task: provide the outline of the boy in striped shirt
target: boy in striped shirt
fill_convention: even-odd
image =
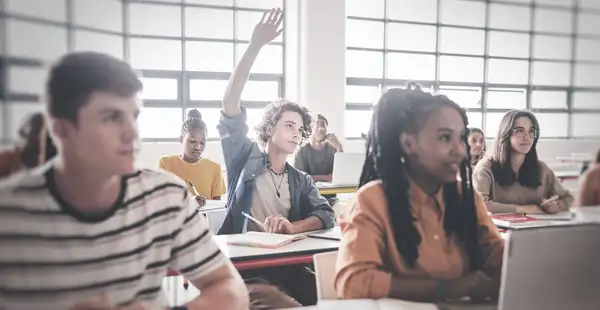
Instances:
[[[201,296],[174,309],[248,309],[248,293],[242,279],[214,241],[203,216],[199,215],[184,184],[173,176],[154,171],[134,169],[134,159],[138,137],[137,119],[139,112],[137,94],[142,90],[142,85],[130,66],[119,60],[100,53],[84,52],[66,55],[52,68],[47,86],[47,111],[50,130],[59,151],[56,159],[41,167],[15,175],[0,182],[0,309],[160,309],[161,282],[168,268],[177,269],[201,290]]]

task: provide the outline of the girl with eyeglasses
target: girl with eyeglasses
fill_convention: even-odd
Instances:
[[[552,214],[567,210],[573,202],[573,197],[561,184],[552,171],[546,164],[538,159],[536,147],[539,136],[539,124],[535,116],[532,112],[524,110],[513,110],[506,113],[501,120],[493,151],[490,156],[481,160],[474,170],[473,175],[474,188],[484,197],[489,211],[493,213],[548,213]]]

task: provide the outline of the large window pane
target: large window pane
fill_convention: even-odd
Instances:
[[[129,31],[134,34],[149,35],[176,36],[181,36],[181,8],[176,6],[168,5],[162,5],[131,3],[129,6]]]
[[[481,112],[467,112],[468,122],[468,127],[471,128],[477,128],[482,129],[483,125],[483,116]]]
[[[537,85],[565,86],[569,85],[570,67],[569,63],[556,63],[536,61],[533,65],[533,83]]]
[[[363,103],[372,104],[376,102],[380,96],[380,92],[378,87],[372,86],[366,86],[346,85],[345,92],[345,96],[346,102],[357,103]]]
[[[27,67],[17,66],[8,66],[7,75],[7,84],[9,92],[36,95],[40,95],[44,94],[45,87],[47,76],[47,70],[44,68]]]
[[[154,78],[142,78],[140,79],[143,84],[143,90],[141,94],[141,99],[167,100],[178,100],[178,83],[176,79]]]
[[[218,6],[233,7],[233,4],[234,0],[183,0],[183,2],[188,3],[194,4],[209,5]]]
[[[389,49],[401,50],[418,51],[435,52],[436,46],[436,26],[427,26],[397,23],[389,23],[387,31],[388,38],[387,39]]]
[[[572,16],[571,12],[564,10],[564,11],[545,9],[538,8],[534,11],[535,13],[535,31],[551,32],[558,33],[563,33],[568,34],[572,33]]]
[[[574,5],[574,1],[576,0],[536,0],[538,4],[544,4],[558,6],[570,7]]]
[[[531,100],[532,102],[532,107],[536,109],[567,109],[567,92],[563,91],[533,91]]]
[[[534,57],[537,58],[551,59],[570,60],[571,58],[571,46],[572,46],[570,38],[550,36],[538,35],[534,35]]]
[[[599,2],[596,0],[579,0],[579,6],[582,8],[591,8],[600,9],[600,2]]]
[[[123,31],[123,5],[122,1],[106,0],[78,0],[73,2],[73,22],[77,25],[112,31],[121,32]]]
[[[282,8],[283,10],[283,0],[235,0],[235,4],[239,7],[250,8],[265,9],[265,10],[273,8]]]
[[[384,23],[382,22],[367,21],[346,19],[346,43],[348,47],[378,48],[379,49],[383,48],[384,42]]]
[[[67,52],[67,33],[66,28],[62,27],[49,26],[8,19],[6,24],[7,28],[7,43],[8,55],[24,58],[29,58],[47,61],[54,61]]]
[[[367,17],[384,19],[384,0],[346,0],[346,8],[347,16]]]
[[[383,76],[383,53],[377,52],[355,51],[349,49],[346,53],[346,69],[348,78],[349,77],[382,78]]]
[[[526,91],[523,89],[489,89],[487,93],[487,107],[491,109],[526,109]]]
[[[174,40],[135,39],[130,39],[130,59],[132,67],[139,69],[164,70],[182,70],[182,59],[181,42]]]
[[[526,61],[514,60],[494,59],[490,59],[489,62],[488,81],[491,83],[518,84],[528,84],[529,68],[529,63]]]
[[[580,13],[578,19],[578,25],[577,32],[580,34],[592,35],[597,36],[599,35],[598,30],[600,27],[600,15],[596,14],[590,14]]]
[[[575,85],[582,87],[593,87],[597,88],[600,87],[600,65],[577,64],[575,70]]]
[[[505,115],[505,112],[495,112],[491,113],[490,112],[486,113],[486,124],[485,133],[486,137],[492,138],[496,137],[502,117]]]
[[[139,132],[141,138],[175,138],[180,136],[181,125],[183,120],[182,112],[182,108],[155,108],[143,107],[138,120]]]
[[[481,101],[481,88],[462,87],[458,87],[440,86],[439,93],[446,96],[451,100],[455,102],[464,108],[477,108],[481,107],[480,101]]]
[[[458,0],[445,0],[441,2],[441,22],[445,24],[482,27],[485,25],[485,3],[483,2],[466,1]]]
[[[435,80],[435,56],[414,54],[394,53],[388,53],[387,72],[389,78],[398,79],[425,80]]]
[[[207,80],[191,79],[190,82],[190,88],[189,88],[191,100],[204,100],[211,101],[222,100],[225,90],[228,84],[228,80]]]
[[[485,32],[480,30],[461,29],[459,28],[443,27],[441,30],[441,51],[444,53],[483,55],[485,44]]]
[[[558,137],[562,138],[566,138],[568,135],[568,128],[569,114],[565,113],[535,113],[536,117],[538,120],[540,127],[540,138]]]
[[[389,20],[390,19],[408,21],[436,23],[437,0],[395,0],[387,2],[387,12]]]
[[[600,92],[575,92],[573,95],[573,101],[572,108],[577,109],[600,109]]]
[[[483,58],[467,57],[441,56],[440,59],[440,78],[442,81],[465,82],[483,82]]]
[[[597,120],[600,118],[600,114],[592,114],[588,113],[584,114],[580,113],[573,114],[571,119],[573,123],[573,136],[578,137],[600,137],[600,122]]]
[[[491,56],[512,57],[529,58],[529,35],[506,32],[494,31],[489,31],[489,43],[490,45],[489,52]],[[508,41],[512,44],[507,44]]]
[[[55,1],[48,0],[44,1],[34,0],[7,0],[5,4],[5,9],[9,14],[13,14],[26,16],[62,22],[66,22],[66,0],[53,0]]]
[[[530,30],[530,8],[528,7],[497,4],[489,4],[490,8],[489,27],[498,29],[521,30]]]
[[[269,102],[274,101],[279,98],[279,83],[275,81],[248,81],[245,86],[241,98],[242,100],[251,101],[265,101]]]
[[[192,71],[232,72],[234,66],[234,47],[233,43],[200,42],[188,42],[186,44],[186,69]]]
[[[257,23],[262,19],[263,13],[261,12],[239,11],[236,11],[236,35],[237,39],[244,40],[250,40],[253,31]],[[281,42],[283,37],[282,35],[274,39],[273,42]],[[223,22],[219,22],[220,25]]]
[[[584,61],[600,61],[600,39],[597,40],[579,39],[577,41],[577,60]]]
[[[75,30],[74,37],[74,47],[76,51],[94,51],[108,54],[120,59],[124,59],[123,38],[121,35],[109,35],[96,32]]]
[[[283,47],[274,45],[267,45],[262,48],[261,51],[252,68],[252,73],[264,73],[283,74]],[[236,47],[237,59],[236,64],[240,60],[247,47],[247,44],[238,44]]]
[[[202,8],[188,7],[185,10],[185,36],[189,37],[200,38],[232,39],[233,37],[234,14],[232,10],[226,10]]]
[[[345,122],[344,120],[345,128],[345,136],[348,138],[353,138],[360,137],[362,133],[367,133],[369,130],[373,113],[372,110],[345,110]]]

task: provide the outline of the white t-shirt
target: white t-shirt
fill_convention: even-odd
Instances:
[[[35,309],[69,309],[77,303],[104,295],[115,306],[144,301],[160,306],[162,296],[161,285],[168,268],[178,270],[188,279],[196,279],[213,271],[228,261],[215,242],[204,217],[199,214],[197,208],[190,207],[187,187],[178,179],[165,173],[149,170],[142,170],[130,176],[123,176],[120,197],[111,210],[103,214],[85,214],[68,205],[61,197],[54,182],[52,164],[22,173],[0,182],[0,309],[30,310]]]

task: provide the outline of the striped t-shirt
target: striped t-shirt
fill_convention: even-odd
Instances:
[[[69,309],[78,303],[105,296],[112,305],[124,305],[140,301],[157,304],[161,293],[161,284],[168,268],[179,270],[187,279],[197,279],[226,264],[228,260],[214,241],[205,219],[188,200],[190,196],[184,184],[173,176],[158,171],[142,170],[132,175],[122,177],[121,191],[118,200],[110,210],[102,214],[92,214],[79,212],[62,199],[54,181],[52,164],[13,176],[0,183],[0,310],[9,309]]]

